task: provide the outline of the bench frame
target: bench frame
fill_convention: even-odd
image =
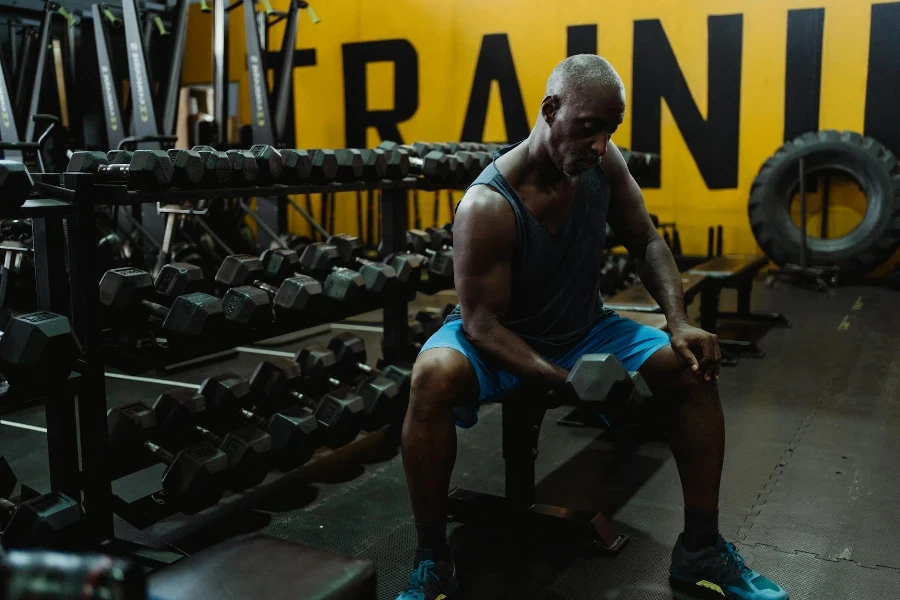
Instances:
[[[538,456],[538,438],[546,410],[557,406],[549,395],[521,392],[512,392],[504,397],[502,409],[502,451],[505,464],[505,497],[455,488],[448,494],[447,512],[448,520],[467,523],[493,525],[501,524],[524,529],[551,540],[572,543],[608,554],[616,554],[629,542],[629,536],[618,533],[611,521],[602,512],[591,515],[581,514],[567,508],[535,503],[535,462]]]

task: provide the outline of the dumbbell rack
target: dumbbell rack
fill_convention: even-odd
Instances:
[[[38,308],[69,316],[82,354],[67,388],[45,398],[48,435],[48,455],[52,488],[83,500],[86,530],[90,534],[84,545],[95,545],[114,540],[113,515],[116,503],[112,493],[106,410],[105,366],[109,357],[105,355],[98,289],[99,274],[93,265],[97,236],[94,218],[95,205],[130,206],[161,202],[170,203],[188,200],[265,197],[378,189],[382,191],[382,246],[385,253],[406,251],[410,189],[435,191],[448,188],[409,177],[405,180],[307,186],[282,186],[188,190],[172,190],[161,192],[133,191],[122,185],[98,184],[89,173],[34,174],[38,193],[47,192],[48,198],[30,199],[21,208],[0,212],[0,216],[33,219]],[[387,364],[408,359],[408,299],[406,295],[394,295],[384,299],[384,357]],[[248,343],[291,332],[267,329],[239,341]],[[181,353],[178,359],[197,358],[207,354],[214,348],[204,345]],[[130,368],[132,373],[147,371],[164,363],[158,358]],[[329,314],[321,318],[297,324],[294,331],[330,322]],[[359,308],[361,312],[380,308],[370,303]],[[167,349],[165,360],[170,363],[174,355]],[[228,342],[229,349],[236,345],[233,339]]]

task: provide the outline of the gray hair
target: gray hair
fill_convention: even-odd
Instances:
[[[625,89],[620,77],[608,60],[595,54],[578,54],[567,58],[557,64],[547,81],[545,95],[556,95],[565,97],[572,93],[582,90],[587,84],[594,83],[618,88],[624,95]]]

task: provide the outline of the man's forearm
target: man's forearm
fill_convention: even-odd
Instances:
[[[670,324],[686,321],[683,286],[680,274],[671,251],[662,238],[658,236],[647,245],[644,259],[644,263],[640,274],[641,280],[653,298],[657,301]]]
[[[560,388],[566,383],[567,371],[552,364],[514,333],[495,320],[478,325],[466,327],[466,333],[470,340],[481,352],[486,360],[492,362],[502,369],[526,382],[551,388]]]

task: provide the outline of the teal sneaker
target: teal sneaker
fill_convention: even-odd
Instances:
[[[727,600],[788,600],[789,596],[785,590],[764,576],[746,566],[745,561],[734,545],[719,537],[715,547],[707,546],[695,552],[688,551],[683,544],[682,536],[680,534],[673,551],[670,573],[673,584],[692,588],[697,592],[701,588],[717,593]]]
[[[447,561],[440,561],[436,564],[431,560],[422,560],[410,576],[407,589],[398,595],[396,600],[444,600],[458,590],[458,583],[455,573],[455,565]]]

